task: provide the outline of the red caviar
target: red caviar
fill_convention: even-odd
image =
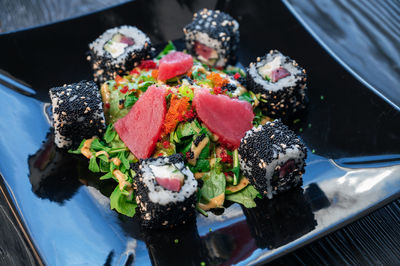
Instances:
[[[121,90],[120,88],[120,92],[124,94],[127,93],[128,89],[129,89],[128,86],[124,86]]]
[[[132,72],[131,70],[129,74],[131,75],[136,74],[140,74],[140,73],[136,68],[132,70]]]
[[[229,164],[233,162],[232,156],[228,155],[226,151],[224,150],[222,150],[220,154],[221,161],[225,163],[229,163]]]
[[[214,94],[217,95],[222,93],[222,91],[221,87],[214,87],[213,90]]]
[[[139,68],[144,69],[155,69],[157,68],[157,64],[152,60],[142,60],[140,65]]]
[[[236,75],[235,73],[233,77],[235,77],[233,78],[237,80],[238,79],[241,77],[240,73],[236,73]]]
[[[169,148],[170,147],[170,143],[167,139],[166,141],[162,141],[164,142],[162,143],[164,148]]]

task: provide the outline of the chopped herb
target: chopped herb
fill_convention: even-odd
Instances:
[[[320,97],[321,100],[324,100],[324,96],[322,94]]]
[[[312,153],[314,154],[315,153],[315,149],[312,149]]]
[[[310,122],[308,125],[308,128],[311,128],[312,126],[312,124]]]
[[[177,240],[176,238],[174,241],[175,244],[178,244],[179,242],[178,238]]]

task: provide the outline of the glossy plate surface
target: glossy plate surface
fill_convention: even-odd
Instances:
[[[110,192],[107,182],[99,183],[87,170],[87,161],[55,149],[51,142],[50,125],[46,114],[49,108],[47,91],[51,87],[90,78],[90,68],[85,59],[86,46],[106,29],[124,24],[135,25],[147,33],[158,47],[171,38],[179,45],[183,26],[191,20],[192,13],[201,7],[201,3],[186,1],[137,1],[83,17],[43,27],[0,36],[0,112],[0,171],[6,188],[43,262],[50,265],[84,264],[93,265],[109,264],[118,265],[134,262],[140,265],[153,264],[173,264],[177,265],[206,263],[231,264],[263,263],[316,239],[399,196],[400,186],[400,116],[398,111],[349,73],[326,52],[298,22],[281,2],[266,3],[235,1],[209,1],[205,7],[223,9],[240,21],[241,43],[239,62],[244,66],[267,51],[277,48],[297,61],[308,70],[309,78],[309,107],[301,120],[288,125],[302,137],[309,149],[303,187],[269,201],[260,201],[257,208],[246,210],[235,204],[226,209],[222,215],[210,214],[208,218],[198,215],[197,224],[162,232],[145,232],[139,227],[137,219],[124,217],[110,210],[107,196]],[[48,165],[39,165],[45,156],[52,159]]]

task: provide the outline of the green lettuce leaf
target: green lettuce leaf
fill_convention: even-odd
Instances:
[[[110,205],[111,209],[114,209],[120,213],[126,215],[130,217],[133,217],[135,213],[135,210],[137,206],[136,202],[134,200],[133,194],[129,196],[125,196],[119,188],[118,184],[110,196]]]
[[[257,190],[251,185],[248,185],[247,187],[235,193],[226,195],[226,199],[243,205],[243,206],[247,208],[251,208],[256,207],[256,204],[254,200],[257,196],[259,194]]]
[[[211,168],[213,169],[203,177],[203,181],[204,181],[202,188],[200,189],[201,197],[202,198],[204,198],[207,202],[211,199],[223,193],[225,193],[226,182],[225,175],[221,172],[218,173],[215,168]]]

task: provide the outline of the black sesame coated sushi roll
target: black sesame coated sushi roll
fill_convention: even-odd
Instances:
[[[102,83],[108,80],[115,79],[116,75],[120,75],[136,66],[144,59],[148,57],[151,51],[151,43],[149,38],[142,31],[135,27],[131,26],[120,26],[106,31],[93,42],[89,44],[90,51],[87,58],[90,62],[94,73],[94,80],[99,83]]]
[[[163,228],[172,227],[191,222],[195,219],[195,212],[197,183],[191,171],[185,165],[181,155],[176,154],[168,157],[161,157],[142,160],[134,166],[136,173],[134,180],[134,186],[136,193],[136,201],[140,208],[142,225],[149,228]]]
[[[76,147],[85,138],[90,138],[94,136],[101,136],[105,128],[105,122],[102,99],[101,98],[98,87],[93,81],[83,81],[50,89],[49,93],[51,98],[55,136],[55,144],[60,148],[65,148]]]
[[[246,132],[246,134],[242,139],[238,150],[241,169],[243,170],[243,175],[247,177],[252,185],[264,196],[272,198],[274,194],[285,191],[302,184],[302,174],[304,173],[305,161],[307,154],[307,149],[300,139],[279,120],[272,122],[268,122],[264,125],[261,125]]]
[[[301,68],[295,60],[293,60],[276,50],[272,50],[262,58],[258,57],[257,62],[251,63],[247,70],[247,88],[251,91],[261,96],[260,103],[267,115],[273,118],[284,117],[290,116],[301,110],[305,109],[306,95],[306,82],[307,78],[305,69]]]
[[[200,61],[208,65],[216,67],[223,67],[229,62],[234,60],[236,51],[239,43],[239,23],[229,15],[218,10],[212,10],[204,9],[199,12],[194,14],[192,22],[184,27],[186,46],[189,52],[196,56]]]

